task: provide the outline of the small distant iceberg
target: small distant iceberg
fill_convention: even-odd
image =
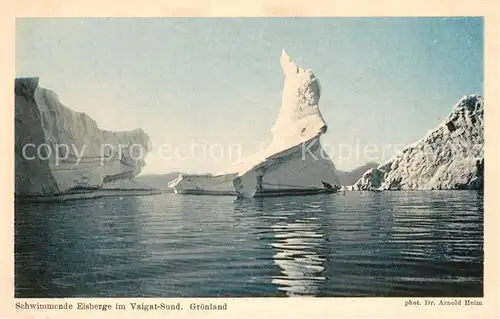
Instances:
[[[443,122],[417,142],[404,148],[401,152],[385,163],[375,168],[367,170],[364,174],[351,188],[357,190],[483,190],[484,181],[484,143],[483,124],[484,102],[483,97],[476,95],[470,95],[462,98],[453,108],[451,112]]]
[[[326,186],[339,184],[335,166],[322,147],[320,141],[321,136],[327,132],[327,126],[322,116],[318,105],[321,93],[319,81],[310,69],[305,69],[298,66],[292,61],[284,49],[279,60],[285,77],[281,108],[272,130],[272,141],[264,150],[234,164],[226,173],[218,175],[197,175],[181,174],[168,184],[177,194],[235,195],[239,197],[251,197],[297,195],[335,192],[339,188]]]
[[[174,190],[172,191],[177,194],[206,195],[224,195],[233,196],[237,195],[233,186],[233,181],[237,174],[223,174],[219,175],[205,174],[178,174],[180,175],[167,185]]]

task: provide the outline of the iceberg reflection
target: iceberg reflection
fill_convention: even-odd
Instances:
[[[272,283],[278,285],[278,289],[285,292],[289,296],[314,296],[318,294],[320,288],[326,279],[322,274],[324,270],[324,264],[326,260],[320,253],[324,248],[325,239],[315,217],[303,217],[288,221],[278,220],[272,227],[274,241],[270,244],[276,251],[273,257],[274,263],[280,267],[281,271],[280,275],[273,278]]]

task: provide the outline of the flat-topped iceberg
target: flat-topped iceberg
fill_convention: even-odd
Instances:
[[[103,188],[106,184],[131,179],[138,175],[145,164],[144,157],[149,149],[149,136],[141,129],[118,132],[101,130],[93,119],[86,114],[77,112],[61,104],[55,93],[38,85],[38,78],[17,78],[15,82],[15,195],[20,196],[46,196],[80,192],[84,193]]]
[[[236,174],[222,174],[218,175],[206,174],[178,174],[180,175],[169,183],[168,186],[173,189],[174,193],[179,194],[206,195],[236,195],[233,185],[233,180],[236,176]]]
[[[368,170],[353,186],[353,190],[369,190],[373,189],[388,190],[422,190],[455,189],[475,189],[479,190],[483,188],[484,162],[484,150],[483,122],[484,102],[482,96],[473,95],[463,97],[453,108],[450,114],[440,125],[414,144],[408,146],[390,160],[376,168]]]
[[[335,166],[321,146],[320,138],[327,130],[327,126],[322,116],[318,105],[321,93],[319,82],[311,70],[298,67],[290,58],[284,50],[279,61],[285,77],[281,108],[277,118],[271,130],[272,139],[269,145],[263,150],[234,164],[225,174],[215,176],[209,175],[181,175],[169,184],[177,193],[236,194],[241,197],[250,197],[275,194],[277,195],[321,192],[325,190],[323,181],[329,184],[339,184]]]

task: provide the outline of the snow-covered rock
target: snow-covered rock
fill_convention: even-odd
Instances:
[[[380,189],[385,190],[405,190],[409,189],[418,190],[449,189],[483,189],[483,179],[484,158],[483,149],[484,140],[483,131],[483,119],[484,101],[481,96],[472,95],[463,97],[454,107],[446,119],[435,129],[431,131],[420,140],[413,144],[408,146],[401,152],[385,163],[376,168],[368,170],[352,187],[356,190]]]
[[[363,175],[367,170],[374,168],[378,168],[379,164],[372,162],[370,162],[358,167],[357,167],[350,171],[345,171],[337,170],[337,175],[339,179],[340,183],[345,189],[350,189],[346,186],[351,186],[357,182]]]
[[[61,104],[56,94],[49,90],[38,86],[38,78],[20,78],[15,80],[15,191],[16,195],[38,196],[58,194],[81,188],[101,188],[104,184],[132,178],[139,174],[144,164],[144,158],[149,149],[149,136],[141,129],[118,132],[100,130],[95,121],[85,114],[74,111]]]
[[[170,186],[176,190],[205,190],[211,193],[215,190],[226,193],[235,191],[240,196],[252,198],[260,185],[267,190],[281,190],[292,189],[296,191],[302,189],[323,188],[322,181],[332,184],[339,184],[335,166],[322,148],[319,137],[327,131],[327,125],[323,119],[318,105],[321,92],[319,82],[311,70],[298,67],[283,49],[280,62],[285,77],[281,108],[278,116],[271,130],[272,136],[272,141],[265,149],[236,163],[223,175],[214,176],[184,175],[173,181]]]

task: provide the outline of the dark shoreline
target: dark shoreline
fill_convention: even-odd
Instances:
[[[144,196],[157,195],[165,193],[165,191],[153,189],[152,190],[146,189],[98,189],[96,190],[89,189],[85,190],[81,190],[72,192],[57,194],[46,196],[42,195],[30,196],[23,196],[15,195],[15,202],[61,202],[71,200],[79,200],[92,199],[111,196]]]
[[[166,194],[174,194],[173,190],[167,190],[153,189],[149,190],[143,189],[96,189],[98,190],[89,189],[51,195],[36,195],[32,196],[14,195],[15,203],[53,202],[61,202],[73,200],[78,200],[95,199],[103,197],[132,196],[148,196]],[[458,192],[477,192],[484,195],[484,189],[449,189],[433,190],[411,189],[405,190],[346,190],[346,192],[368,192],[375,193],[398,192],[445,192],[449,191]],[[337,194],[343,191],[332,192],[324,191],[320,192],[317,191],[309,193],[299,194],[294,193],[286,194],[279,192],[268,194],[260,194],[254,198],[274,197],[297,196],[301,196]],[[211,196],[238,196],[234,193],[230,193],[199,191],[186,190],[178,193],[178,195]]]

